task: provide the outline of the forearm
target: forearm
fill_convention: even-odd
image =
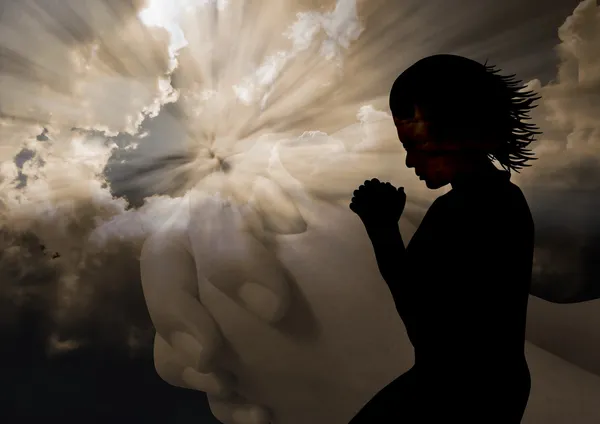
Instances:
[[[411,308],[411,303],[412,293],[409,292],[412,285],[407,281],[410,277],[407,271],[406,256],[406,251],[402,237],[397,224],[393,223],[388,225],[375,225],[367,227],[367,233],[372,243],[375,255],[380,272],[383,278],[386,282],[393,297],[398,312],[407,326],[411,320],[412,313]]]
[[[371,225],[366,227],[367,233],[371,241],[381,275],[389,283],[398,280],[404,268],[404,264],[406,252],[403,240],[397,224],[392,223],[385,225]]]

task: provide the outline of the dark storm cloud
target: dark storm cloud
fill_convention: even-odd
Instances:
[[[534,145],[539,158],[521,178],[524,189],[527,193],[536,223],[536,271],[532,294],[547,300],[564,303],[592,300],[600,297],[600,265],[597,258],[600,253],[600,216],[597,212],[600,205],[600,69],[597,53],[600,42],[600,20],[596,3],[588,0],[581,3],[558,30],[560,41],[555,50],[559,61],[555,79],[543,87],[537,81],[531,85],[541,93],[540,105],[533,115],[544,133]]]

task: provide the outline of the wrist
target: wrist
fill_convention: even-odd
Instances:
[[[398,222],[391,220],[379,220],[371,222],[365,223],[365,227],[368,234],[371,235],[389,234],[390,232],[399,231]]]

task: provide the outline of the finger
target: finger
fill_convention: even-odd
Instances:
[[[201,373],[182,363],[180,356],[161,335],[156,334],[154,344],[154,361],[156,372],[166,382],[174,386],[201,391],[217,396],[222,397],[230,395],[233,390],[233,377],[229,374],[223,371],[207,373]]]
[[[200,371],[210,371],[212,361],[221,344],[221,337],[215,323],[198,298],[196,266],[187,246],[185,238],[181,234],[163,231],[151,236],[144,244],[140,259],[142,286],[149,313],[156,330],[182,358],[182,363]]]
[[[268,424],[272,421],[270,415],[264,407],[250,404],[239,398],[232,397],[224,399],[209,395],[208,400],[211,411],[218,420],[225,424]]]
[[[154,363],[157,374],[165,381],[171,385],[184,388],[188,388],[182,379],[183,371],[185,368],[180,359],[170,345],[160,335],[156,334],[154,341]]]
[[[182,376],[183,381],[188,388],[204,392],[216,396],[225,398],[225,397],[230,396],[234,388],[234,380],[232,376],[224,371],[217,371],[209,373],[202,373],[197,371],[190,367],[184,369]]]
[[[261,318],[271,323],[276,322],[283,318],[290,302],[290,292],[287,272],[276,256],[273,250],[267,247],[250,233],[240,230],[243,217],[237,208],[225,202],[218,203],[205,200],[194,206],[192,230],[190,240],[200,279],[204,279],[204,284],[211,284]]]
[[[392,193],[396,192],[396,188],[389,182],[387,182],[382,185],[382,190],[383,190],[387,193]]]

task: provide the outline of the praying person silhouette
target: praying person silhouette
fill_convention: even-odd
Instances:
[[[390,107],[400,140],[406,151],[406,163],[431,190],[451,184],[452,189],[435,200],[406,248],[397,225],[406,201],[404,190],[375,179],[365,182],[355,192],[349,208],[360,217],[370,238],[381,274],[389,287],[414,349],[415,359],[413,367],[380,391],[355,416],[351,424],[452,422],[517,424],[521,422],[529,397],[531,382],[524,351],[527,306],[531,281],[534,241],[534,223],[522,190],[510,181],[510,173],[526,166],[533,157],[528,147],[538,133],[536,125],[525,122],[538,97],[511,76],[501,76],[494,67],[455,55],[434,55],[418,61],[396,79],[390,94]]]

